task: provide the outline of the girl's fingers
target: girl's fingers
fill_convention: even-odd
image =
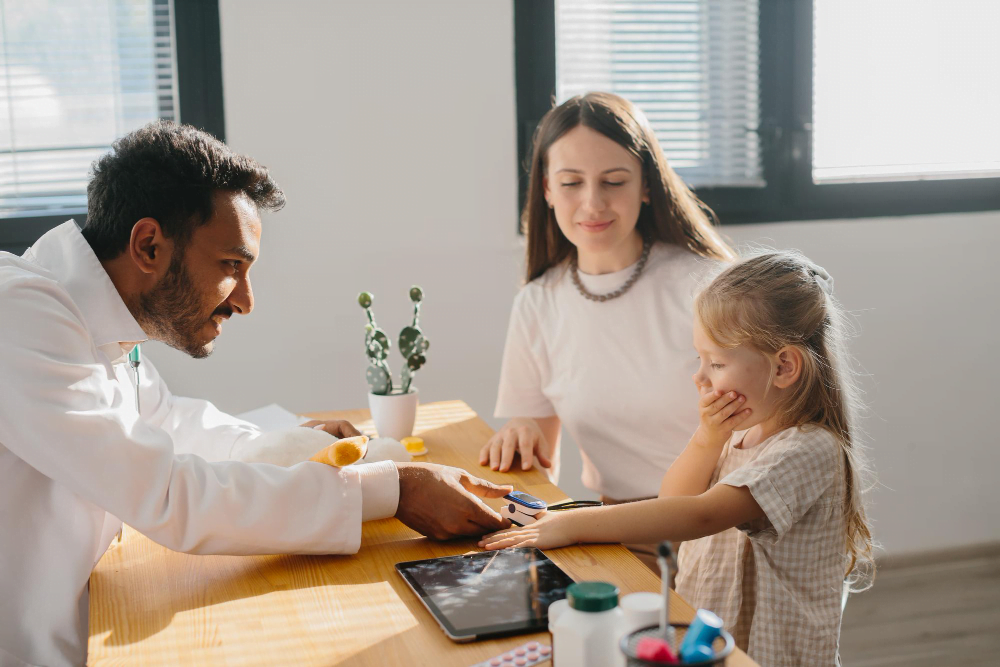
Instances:
[[[506,534],[512,531],[517,530],[517,528],[512,527],[484,535],[483,534],[477,544],[482,547],[488,540],[494,539],[498,537]]]
[[[752,412],[752,409],[747,408],[727,418],[723,423],[728,428],[733,428],[737,426],[748,418]]]
[[[495,550],[525,546],[529,546],[535,543],[534,536],[517,534],[495,542],[486,543],[481,547],[487,550]]]
[[[745,398],[738,394],[736,397],[723,407],[717,414],[723,422],[742,408]]]
[[[703,411],[709,416],[715,416],[739,397],[738,393],[734,391],[727,392],[723,394],[717,391],[712,393],[712,396],[715,396],[714,400],[710,401]]]
[[[535,531],[529,531],[521,529],[510,529],[495,533],[491,535],[485,536],[478,542],[478,546],[489,549],[504,548],[528,538]]]
[[[715,407],[720,411],[732,403],[742,398],[738,392],[734,391],[728,391],[718,398],[712,406]]]
[[[536,538],[528,538],[516,543],[508,545],[509,546],[505,548],[518,548],[534,546],[537,542]]]
[[[704,409],[709,407],[711,405],[721,396],[721,392],[717,390],[703,393],[702,394],[699,400],[699,407]]]

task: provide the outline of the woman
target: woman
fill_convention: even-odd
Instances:
[[[564,424],[582,451],[584,485],[610,503],[655,497],[666,470],[683,449],[698,424],[697,402],[691,400],[691,377],[698,367],[692,345],[692,299],[706,260],[729,260],[735,255],[711,224],[712,215],[669,166],[646,118],[630,101],[608,93],[592,93],[569,100],[545,114],[536,133],[528,194],[521,222],[527,238],[526,284],[515,298],[502,365],[495,416],[512,418],[481,449],[480,464],[506,472],[519,457],[522,469],[530,469],[536,460],[557,478],[561,428]],[[647,565],[656,558],[641,545],[633,545]]]

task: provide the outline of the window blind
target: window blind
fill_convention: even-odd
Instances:
[[[556,0],[556,94],[559,104],[572,96],[592,91],[612,92],[633,101],[647,116],[671,166],[690,186],[764,187],[759,140],[759,79],[758,0]]]
[[[86,185],[91,164],[111,147],[112,140],[157,118],[178,119],[178,101],[172,0],[0,0],[0,218],[46,215],[74,215],[86,211]]]

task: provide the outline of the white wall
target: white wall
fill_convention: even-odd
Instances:
[[[973,214],[779,224],[726,228],[735,241],[799,248],[833,275],[837,297],[855,314],[860,333],[850,347],[868,376],[862,380],[871,414],[864,424],[870,439],[870,451],[881,485],[873,494],[876,538],[893,554],[1000,540],[1000,503],[995,492],[995,474],[1000,468],[1000,442],[995,425],[995,381],[1000,370],[996,346],[1000,325],[996,249],[1000,243],[1000,212]]]
[[[237,1],[221,2],[227,143],[265,163],[288,196],[284,210],[265,217],[260,258],[252,273],[256,305],[252,317],[232,319],[209,361],[193,361],[171,351],[155,351],[156,357],[170,360],[165,373],[175,390],[211,397],[220,407],[238,412],[273,400],[299,411],[365,406],[364,313],[355,301],[363,289],[375,294],[374,314],[393,339],[411,317],[408,287],[419,283],[426,294],[421,320],[431,342],[428,363],[417,379],[425,401],[462,397],[485,415],[491,412],[509,305],[517,286],[520,250],[516,240],[516,157],[512,56],[512,12],[509,2],[450,2],[280,3]],[[398,373],[401,356],[389,358]]]
[[[226,0],[221,1],[227,142],[267,164],[289,198],[285,210],[265,219],[261,259],[252,273],[257,304],[252,317],[231,320],[211,359],[197,362],[166,348],[151,352],[176,393],[209,397],[225,410],[240,411],[274,401],[299,411],[365,406],[363,314],[354,299],[361,289],[374,292],[377,320],[393,334],[409,319],[407,288],[417,282],[427,294],[422,320],[432,343],[428,363],[417,378],[423,400],[464,399],[496,427],[492,412],[509,307],[518,285],[522,249],[516,240],[516,149],[511,2],[501,1],[327,3]],[[866,382],[874,416],[867,424],[881,481],[874,510],[878,537],[892,554],[1000,539],[1000,508],[987,481],[1000,466],[1000,451],[990,418],[996,411],[988,397],[1000,366],[991,343],[1000,324],[992,266],[1000,235],[1000,213],[726,228],[733,239],[801,249],[834,274],[838,296],[858,315],[863,331],[853,348],[871,376]],[[580,456],[568,447],[561,486],[578,498],[586,495],[579,484]]]

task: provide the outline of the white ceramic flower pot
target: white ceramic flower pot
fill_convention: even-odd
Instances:
[[[408,394],[394,393],[386,395],[368,394],[368,400],[373,422],[379,436],[400,440],[405,437],[412,435],[415,420],[419,394],[417,390],[412,389]]]

